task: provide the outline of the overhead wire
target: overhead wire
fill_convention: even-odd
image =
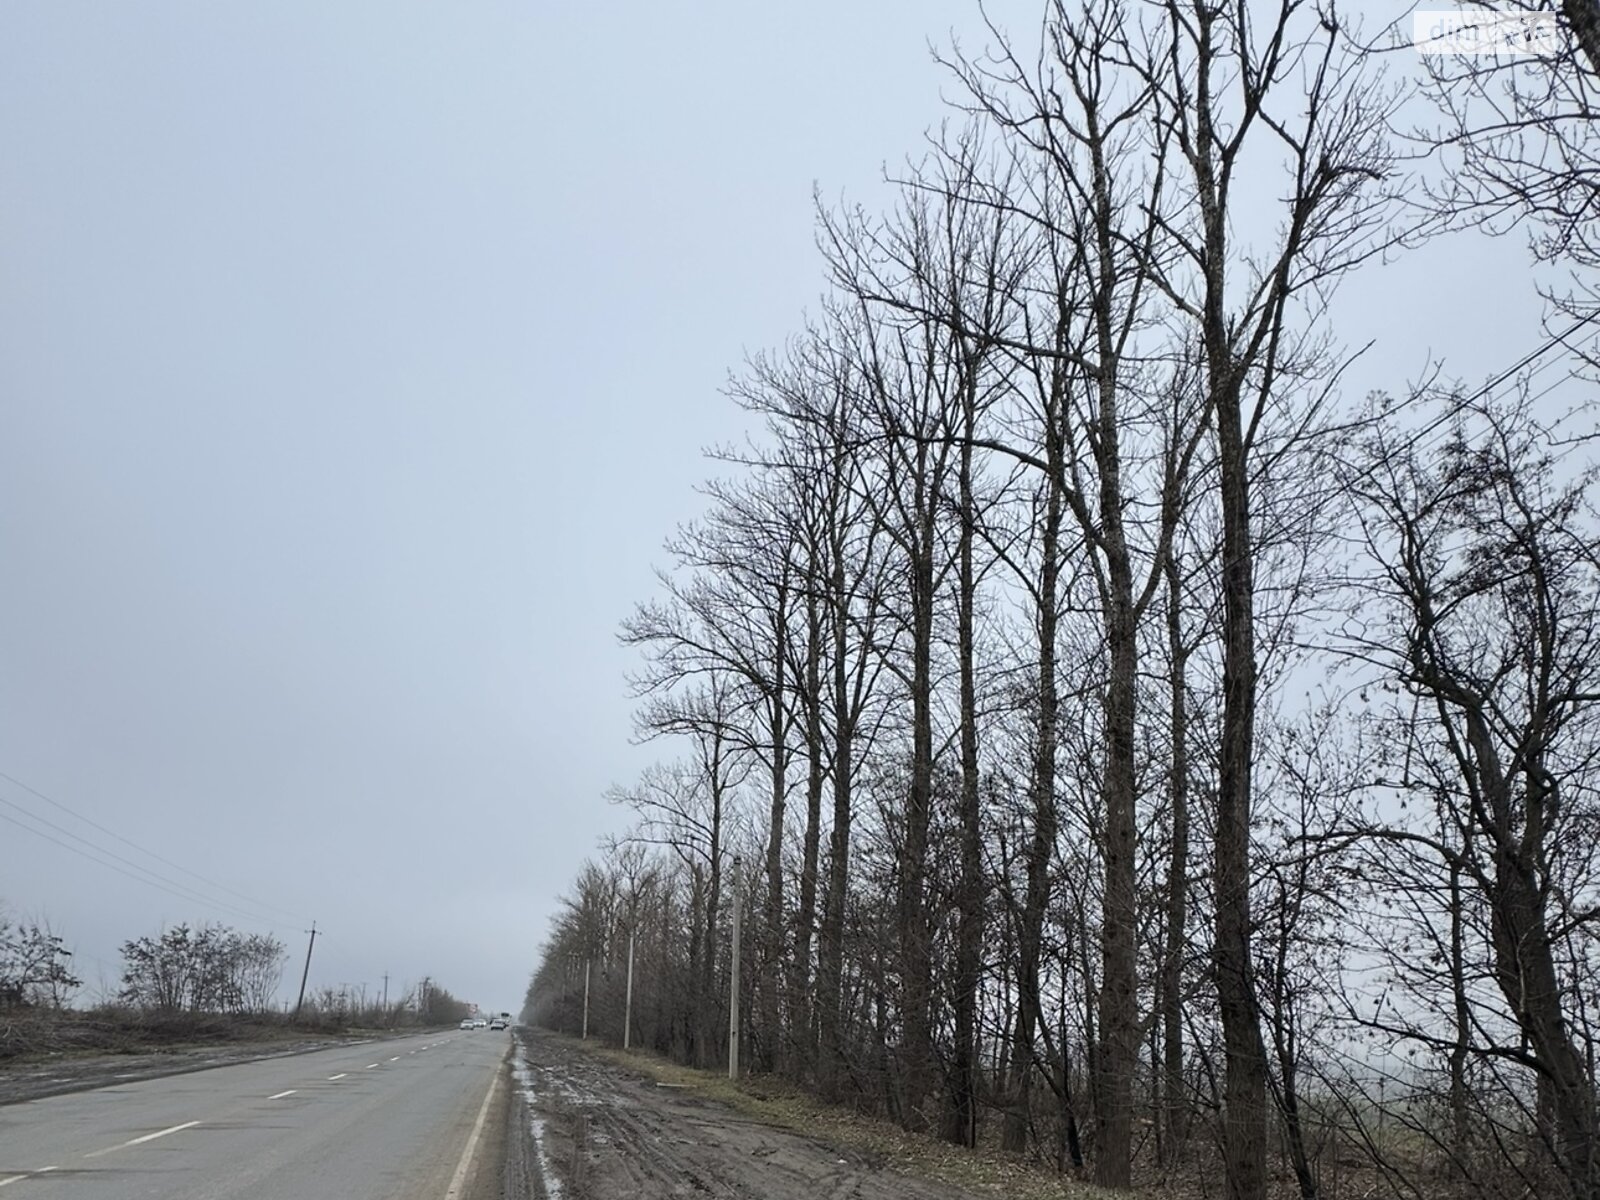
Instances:
[[[1469,407],[1517,377],[1518,373],[1557,347],[1564,346],[1569,338],[1583,328],[1600,320],[1600,308],[1596,308],[1576,321],[1563,331],[1550,337],[1469,394],[1451,399],[1443,412],[1407,438],[1404,445],[1407,450],[1418,449],[1425,438]],[[1530,382],[1559,360],[1551,359],[1540,365],[1528,374],[1526,382]],[[1570,374],[1539,393],[1535,399],[1541,398],[1571,377]]]
[[[5,812],[0,812],[0,819],[43,839],[129,878],[160,890],[192,904],[197,904],[207,909],[220,910],[237,919],[241,918],[257,925],[273,926],[280,923],[258,914],[239,909],[198,893],[185,890],[180,886],[136,872],[145,870],[132,863],[134,870],[102,857],[93,851],[82,848],[28,824]],[[75,836],[68,831],[60,830],[69,837]],[[28,814],[36,821],[41,819]],[[100,853],[111,854],[101,849]]]
[[[155,888],[192,904],[202,904],[207,907],[225,907],[217,901],[197,893],[188,893],[143,875],[134,874],[133,870],[129,870],[105,859],[69,842],[62,842],[61,838],[48,834],[43,829],[37,829],[7,813],[0,813],[0,821],[4,821],[44,840],[80,856],[127,877]],[[238,909],[226,909],[234,914],[260,924],[262,918],[255,914]]]
[[[248,909],[190,887],[99,845],[1,796],[0,804],[22,814],[26,821],[0,810],[0,819],[35,836],[126,877],[208,910],[222,912],[235,919],[243,919],[254,925],[271,928],[284,924],[283,919]]]
[[[274,904],[260,900],[191,870],[123,836],[4,771],[0,771],[0,778],[120,843],[211,888],[245,902],[253,908],[281,915],[278,919],[289,919],[302,924],[310,920],[303,915]],[[1,801],[54,828],[60,828],[13,802],[0,797]],[[90,846],[95,844],[66,830],[61,830]],[[103,847],[96,846],[102,853],[114,854]],[[150,870],[137,864],[130,864],[141,870]]]

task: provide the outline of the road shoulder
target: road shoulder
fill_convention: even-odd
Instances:
[[[512,1047],[500,1060],[457,1171],[457,1176],[444,1200],[500,1200],[507,1195],[506,1179],[509,1162],[509,1136],[514,1115],[510,1082],[510,1065],[516,1048]]]
[[[1006,1164],[985,1163],[957,1184],[925,1169],[927,1162],[837,1136],[838,1124],[824,1119],[825,1107],[767,1093],[764,1082],[730,1094],[711,1072],[691,1072],[637,1056],[621,1057],[550,1033],[520,1029],[519,1085],[527,1111],[534,1165],[555,1183],[548,1193],[586,1200],[625,1195],[634,1200],[676,1197],[691,1189],[709,1194],[758,1195],[767,1200],[809,1200],[846,1195],[855,1200],[971,1200],[975,1197],[1088,1197],[1092,1194],[1051,1173],[1049,1179],[1022,1178]],[[530,1188],[507,1196],[538,1197],[542,1193]]]

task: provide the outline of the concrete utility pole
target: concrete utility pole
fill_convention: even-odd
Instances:
[[[733,863],[732,941],[731,946],[728,1078],[736,1081],[739,1075],[740,1021],[740,934],[741,912],[741,857],[736,855]]]
[[[628,966],[625,996],[624,1051],[630,1049],[631,1031],[631,1005],[633,985],[634,955],[634,930],[630,927],[628,954]]]
[[[317,931],[313,920],[307,951],[299,992],[292,1020],[297,1020],[300,1014],[309,972],[309,969]]]
[[[591,960],[586,958],[585,963],[584,986],[584,995],[581,1040],[586,1040],[587,1036],[589,1009],[590,985],[590,974]]]

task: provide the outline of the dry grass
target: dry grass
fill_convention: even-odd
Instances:
[[[146,1014],[115,1007],[86,1010],[11,1009],[0,1011],[0,1065],[90,1056],[179,1052],[218,1045],[297,1042],[328,1037],[377,1036],[383,1031],[349,1028],[330,1021],[310,1021],[292,1025],[282,1014]]]
[[[909,1134],[890,1121],[822,1103],[793,1084],[764,1075],[731,1083],[724,1073],[691,1069],[650,1054],[620,1050],[572,1040],[572,1044],[619,1065],[702,1098],[721,1102],[752,1119],[879,1159],[900,1172],[1006,1200],[1156,1200],[1150,1193],[1112,1193],[995,1149],[968,1150],[925,1135]]]

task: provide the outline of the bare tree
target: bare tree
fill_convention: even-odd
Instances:
[[[824,218],[837,282],[864,305],[864,316],[903,341],[906,328],[916,331],[916,373],[908,359],[898,364],[901,390],[919,376],[933,384],[932,404],[906,410],[890,405],[878,413],[888,439],[887,462],[928,460],[932,510],[950,530],[923,523],[923,540],[942,539],[939,568],[924,562],[918,587],[949,584],[954,621],[958,771],[959,878],[950,890],[957,914],[953,992],[954,1047],[945,1071],[949,1101],[943,1129],[947,1139],[972,1146],[977,1139],[977,1033],[981,948],[985,918],[982,848],[977,626],[980,584],[990,562],[980,555],[986,513],[1005,483],[988,486],[984,438],[990,411],[1012,393],[1015,363],[1001,351],[1022,304],[1021,285],[1029,264],[1028,250],[1001,209],[982,198],[1007,186],[976,127],[943,136],[932,154],[903,180],[901,203],[893,219],[880,225]],[[913,661],[922,627],[913,622]],[[924,752],[934,754],[931,736]]]
[[[1027,223],[1040,248],[1034,287],[1040,310],[1011,348],[1026,359],[1041,360],[1051,388],[1042,454],[1026,457],[1059,477],[1056,484],[1092,566],[1096,600],[1106,647],[1100,839],[1103,869],[1099,1046],[1096,1057],[1097,1179],[1124,1189],[1131,1184],[1133,1084],[1141,1032],[1136,953],[1137,788],[1136,783],[1140,626],[1160,587],[1188,476],[1205,427],[1206,410],[1181,370],[1164,361],[1165,347],[1151,334],[1164,235],[1161,204],[1172,128],[1149,123],[1153,84],[1131,68],[1138,33],[1123,5],[1106,1],[1084,9],[1058,2],[1049,7],[1041,56],[1020,55],[1002,39],[1000,53],[983,60],[954,60],[972,107],[999,130],[1021,162],[1019,195],[998,188],[979,198]]]
[[[55,933],[48,921],[35,920],[15,923],[0,914],[0,1008],[42,1005],[61,1008],[82,982],[71,970],[71,952],[66,949],[64,938]]]
[[[795,955],[797,984],[809,969],[814,924],[817,944],[815,985],[796,1008],[805,1024],[804,1041],[818,1044],[818,1079],[826,1095],[837,1096],[843,1077],[844,935],[860,742],[871,733],[869,716],[885,660],[881,650],[887,621],[888,560],[884,552],[883,525],[872,513],[863,479],[869,463],[861,401],[866,392],[859,342],[859,308],[832,307],[783,360],[757,359],[750,381],[735,388],[735,395],[749,410],[765,415],[778,446],[761,460],[761,467],[780,476],[795,511],[796,590],[803,599],[805,624],[802,660],[791,665],[792,694],[799,704],[807,758],[807,815],[803,847]],[[825,877],[820,868],[824,785],[832,790]]]
[[[1600,127],[1595,117],[1600,77],[1600,7],[1591,0],[1508,0],[1491,4],[1473,0],[1471,7],[1508,27],[1515,16],[1556,23],[1555,37],[1532,39],[1528,53],[1475,56],[1444,54],[1422,56],[1426,90],[1436,107],[1441,125],[1416,131],[1417,138],[1437,149],[1440,168],[1429,177],[1427,189],[1441,217],[1498,232],[1526,229],[1535,261],[1563,268],[1562,282],[1543,285],[1544,296],[1564,318],[1578,318],[1562,335],[1571,336],[1600,316],[1600,302],[1591,279],[1600,262],[1600,238],[1595,235],[1600,189]],[[1592,348],[1585,353],[1592,365],[1596,359]]]
[[[1427,715],[1419,755],[1432,764],[1443,829],[1387,828],[1382,836],[1428,850],[1445,870],[1450,918],[1447,936],[1452,973],[1466,971],[1465,889],[1479,897],[1488,919],[1485,973],[1499,991],[1507,1029],[1491,1016],[1457,1020],[1444,1038],[1407,1028],[1406,1035],[1453,1052],[1473,1025],[1472,1055],[1525,1067],[1537,1085],[1536,1120],[1564,1194],[1589,1200],[1600,1194],[1591,981],[1594,977],[1593,922],[1600,909],[1593,830],[1593,772],[1600,750],[1595,704],[1600,697],[1600,545],[1588,503],[1596,472],[1563,461],[1560,431],[1541,425],[1523,403],[1466,405],[1444,443],[1431,453],[1390,432],[1374,435],[1349,483],[1364,505],[1364,532],[1387,603],[1388,624],[1358,642]],[[1451,1003],[1470,1009],[1482,1003],[1457,981]]]
[[[797,710],[792,698],[793,622],[800,588],[797,515],[774,480],[755,480],[747,484],[717,484],[708,489],[716,505],[704,521],[683,529],[667,544],[679,570],[658,575],[669,600],[640,605],[623,627],[623,643],[642,647],[648,655],[648,674],[637,681],[640,691],[659,695],[710,676],[723,676],[735,686],[730,701],[749,710],[746,720],[728,722],[728,736],[767,767],[768,815],[758,978],[760,1020],[751,1031],[760,1067],[771,1067],[782,1043],[778,992],[785,947],[782,855],[790,781],[791,734]]]
[[[693,756],[674,765],[648,768],[634,788],[613,790],[611,800],[631,806],[641,818],[630,838],[670,848],[689,872],[695,918],[691,924],[691,960],[696,990],[698,1016],[693,1032],[697,1062],[714,1062],[722,1041],[715,1030],[717,935],[734,794],[750,773],[749,758],[740,751],[730,682],[725,676],[712,675],[702,689],[671,700],[659,700],[648,708],[642,722],[651,735],[677,734],[688,738]]]
[[[1201,354],[1204,395],[1217,431],[1217,485],[1221,519],[1223,706],[1215,837],[1215,971],[1226,1052],[1224,1116],[1228,1194],[1238,1200],[1260,1200],[1266,1189],[1266,1058],[1252,973],[1251,860],[1252,769],[1259,674],[1253,486],[1274,427],[1292,434],[1306,419],[1289,408],[1299,381],[1333,374],[1313,337],[1320,301],[1342,276],[1390,243],[1389,153],[1385,137],[1390,99],[1368,58],[1341,37],[1336,9],[1313,10],[1293,0],[1259,11],[1255,6],[1164,0],[1161,35],[1134,62],[1150,88],[1156,127],[1167,132],[1183,170],[1160,217],[1162,235],[1151,276],[1194,331]],[[1263,248],[1239,239],[1241,158],[1258,147],[1277,159],[1286,184],[1274,234]]]

